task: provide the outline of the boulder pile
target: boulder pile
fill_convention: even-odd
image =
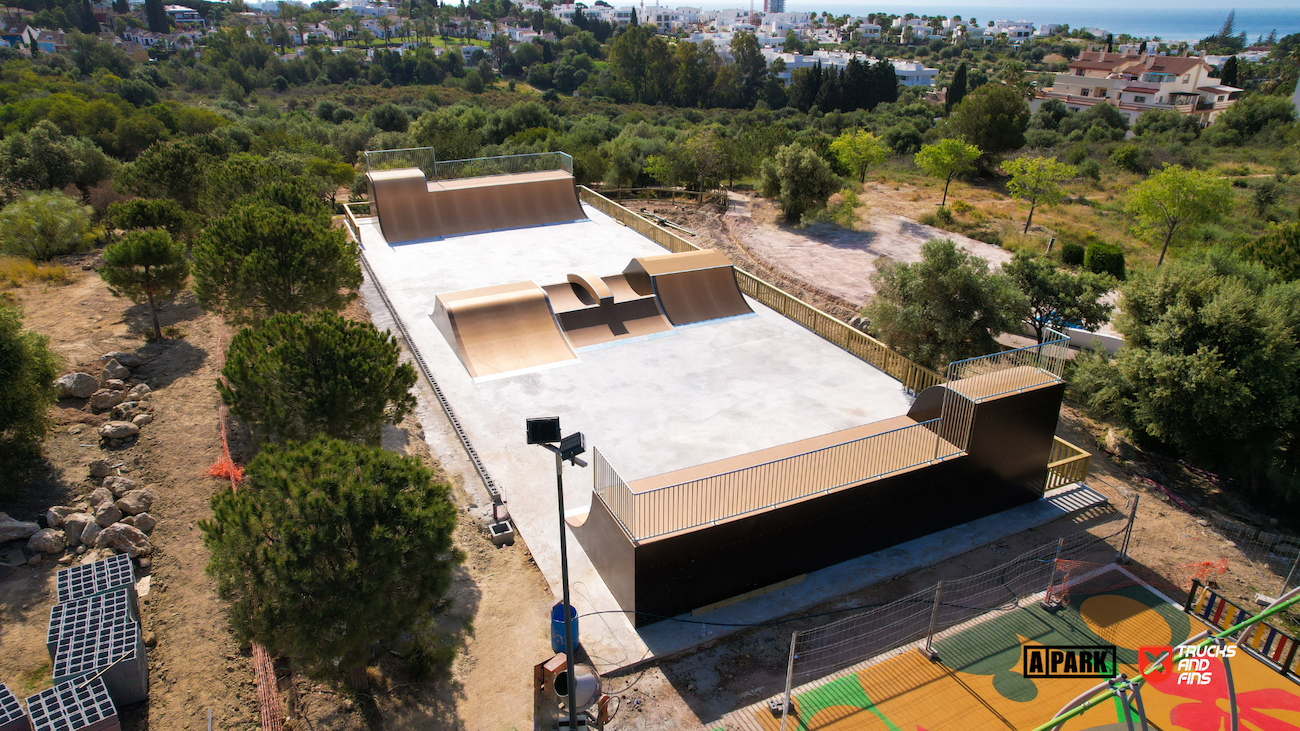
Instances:
[[[142,365],[141,359],[133,354],[122,352],[112,352],[101,357],[103,364],[98,376],[82,372],[68,373],[58,379],[56,384],[60,398],[86,399],[86,408],[97,414],[108,412],[110,420],[98,429],[102,443],[111,448],[126,446],[136,439],[142,427],[152,423],[154,417],[151,404],[152,392],[147,384],[132,378],[131,369]]]

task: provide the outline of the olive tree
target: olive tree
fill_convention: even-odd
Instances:
[[[1228,182],[1207,171],[1183,168],[1179,165],[1169,165],[1128,191],[1126,210],[1134,219],[1137,232],[1150,240],[1161,242],[1161,251],[1157,266],[1162,265],[1171,240],[1181,231],[1189,233],[1201,225],[1219,220],[1231,208],[1232,194]]]

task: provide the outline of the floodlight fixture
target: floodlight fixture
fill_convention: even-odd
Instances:
[[[545,444],[561,442],[561,432],[560,421],[558,417],[546,417],[542,418],[530,418],[526,420],[527,438],[527,444]]]
[[[562,460],[568,460],[572,464],[577,462],[576,457],[581,454],[585,453],[585,436],[580,432],[576,432],[560,440],[559,451],[559,455]]]

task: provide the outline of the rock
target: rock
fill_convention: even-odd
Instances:
[[[146,631],[143,636],[143,640],[146,647],[151,648],[155,647],[157,643],[156,634],[152,631]]]
[[[97,508],[105,503],[111,503],[116,499],[112,491],[104,487],[97,487],[90,495],[88,499],[91,506]]]
[[[65,517],[73,513],[78,512],[77,508],[69,506],[53,506],[47,510],[46,517],[46,523],[49,528],[57,528],[62,526]]]
[[[115,551],[105,548],[104,549],[97,548],[93,549],[85,550],[77,561],[78,565],[84,565],[103,560],[115,554]],[[85,545],[80,547],[80,549],[86,549]]]
[[[124,380],[130,376],[129,369],[120,364],[116,359],[110,359],[105,365],[101,372],[101,382],[113,379]]]
[[[82,545],[78,545],[75,550],[75,553],[79,556],[86,552],[86,546]]]
[[[132,558],[144,555],[149,555],[152,551],[152,546],[147,536],[134,526],[118,523],[102,530],[97,539],[95,544],[97,548],[112,548],[125,553]]]
[[[57,560],[60,565],[66,566],[70,565],[75,558],[74,554],[68,553]]]
[[[29,550],[39,553],[47,553],[51,554],[62,553],[67,545],[66,539],[63,532],[52,528],[46,528],[40,530],[29,539],[27,546]]]
[[[106,439],[126,439],[139,434],[139,427],[129,422],[123,421],[109,421],[99,429],[100,437]]]
[[[42,554],[37,553],[28,558],[27,563],[34,566],[39,564],[42,559]]]
[[[126,401],[114,407],[111,412],[111,417],[113,420],[126,421],[131,421],[134,416],[138,413],[139,403],[134,401]]]
[[[103,387],[115,391],[126,391],[126,383],[120,379],[109,379],[103,383]]]
[[[1132,459],[1134,455],[1134,450],[1131,444],[1130,445],[1116,429],[1109,429],[1106,434],[1105,445],[1107,450],[1121,459]]]
[[[151,424],[153,420],[153,414],[141,413],[133,417],[132,423],[138,427],[142,427]]]
[[[89,523],[83,531],[80,538],[82,544],[87,546],[95,544],[98,536],[105,528],[97,523]]]
[[[106,361],[116,360],[120,365],[130,368],[138,367],[142,364],[142,360],[137,356],[130,353],[119,351],[114,351],[101,356],[101,360]]]
[[[101,388],[90,396],[88,403],[91,409],[96,412],[100,412],[108,410],[122,402],[125,398],[125,392],[121,391],[116,391],[106,388]]]
[[[87,398],[98,389],[98,385],[93,375],[77,372],[67,374],[59,378],[56,382],[57,393],[61,397]]]
[[[136,558],[137,565],[142,569],[149,569],[151,566],[151,559],[147,557]]]
[[[149,513],[145,512],[131,517],[132,521],[132,525],[147,535],[151,535],[157,523],[156,519],[152,517]]]
[[[149,511],[156,496],[150,489],[138,489],[127,492],[123,497],[116,501],[115,505],[126,515],[138,515]]]
[[[90,476],[97,478],[105,478],[111,475],[113,471],[112,463],[108,460],[104,459],[97,459],[90,462],[88,466]]]
[[[151,393],[151,389],[147,384],[141,383],[131,388],[128,394],[128,399],[137,401],[142,400],[145,395]]]
[[[0,544],[13,540],[22,540],[29,539],[41,529],[37,523],[20,521],[13,519],[5,513],[0,512]]]
[[[66,541],[69,546],[76,546],[80,544],[81,540],[81,536],[87,525],[95,523],[94,517],[90,514],[82,512],[70,514],[64,518],[63,524]]]
[[[96,523],[100,526],[105,528],[119,521],[123,518],[123,511],[112,502],[108,502],[98,506],[95,510],[94,514]],[[83,542],[90,542],[83,539]]]
[[[127,492],[136,488],[137,484],[135,480],[119,476],[110,476],[105,478],[102,484],[106,488],[110,490],[114,498],[120,498]]]

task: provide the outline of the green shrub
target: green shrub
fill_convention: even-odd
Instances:
[[[946,207],[941,206],[931,213],[922,214],[919,219],[921,223],[928,225],[946,229],[955,223],[955,219],[952,212]]]
[[[1107,273],[1122,281],[1125,277],[1125,260],[1123,252],[1117,245],[1103,242],[1090,243],[1085,251],[1083,265],[1090,271],[1097,273]]]
[[[1069,149],[1066,155],[1066,163],[1072,165],[1078,165],[1088,158],[1088,146],[1083,144],[1076,144]]]
[[[57,256],[84,250],[99,236],[100,230],[92,227],[91,219],[92,209],[61,193],[51,191],[26,195],[0,211],[0,252],[39,261],[45,261]]]
[[[55,402],[54,380],[58,373],[58,358],[49,348],[47,337],[22,329],[20,312],[16,307],[0,304],[0,373],[6,374],[0,380],[0,466],[9,469],[16,467],[20,461],[37,453],[49,423],[48,410]],[[5,493],[5,485],[10,483],[8,474],[5,480],[0,480],[0,497]]]
[[[1076,171],[1080,177],[1086,178],[1095,181],[1100,181],[1101,165],[1095,160],[1087,159],[1075,167]]]
[[[1063,263],[1067,265],[1076,266],[1083,265],[1085,260],[1086,252],[1085,248],[1081,245],[1076,243],[1063,243],[1061,250],[1061,258]]]
[[[1143,165],[1141,151],[1136,145],[1121,145],[1115,148],[1111,153],[1109,158],[1111,163],[1122,170],[1126,170],[1130,172],[1141,173],[1145,171],[1145,166]]]

